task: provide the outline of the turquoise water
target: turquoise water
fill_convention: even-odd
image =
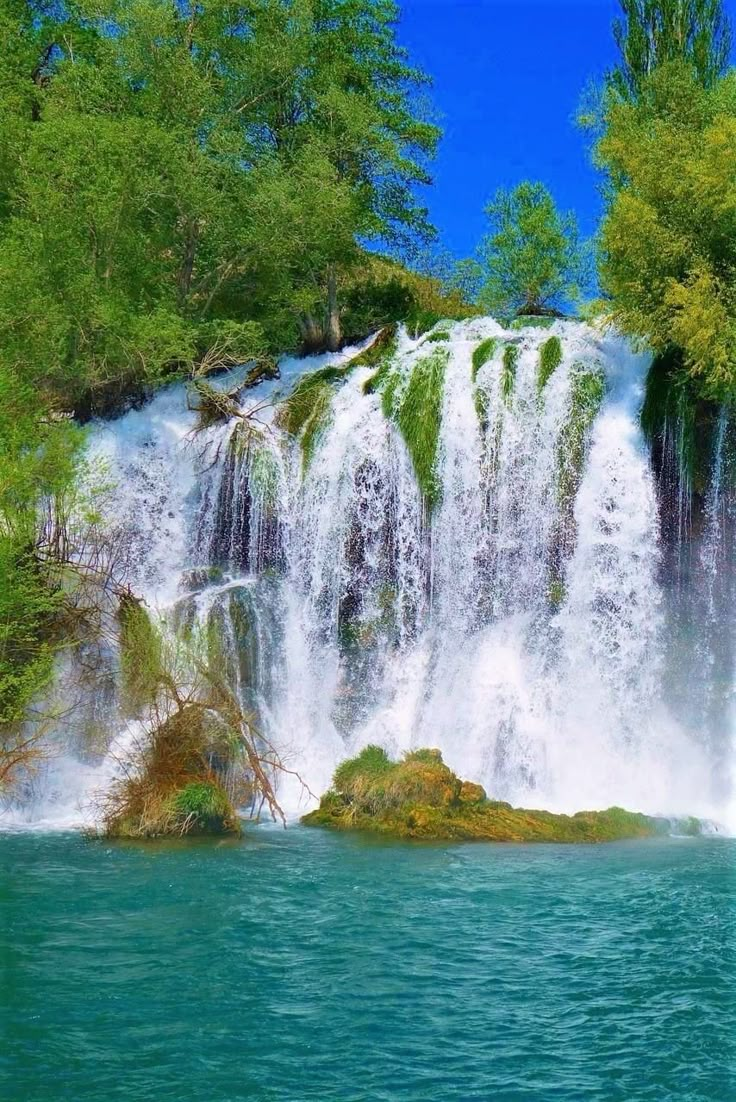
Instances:
[[[667,840],[586,848],[469,845],[405,846],[299,829],[258,831],[244,843],[112,845],[69,836],[0,835],[0,891],[2,1014],[0,1021],[0,1097],[6,1102],[167,1102],[384,1102],[445,1102],[464,1099],[725,1102],[734,1098],[735,843],[721,840]]]

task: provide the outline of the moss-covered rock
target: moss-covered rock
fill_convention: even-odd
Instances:
[[[539,365],[537,377],[537,391],[541,394],[553,374],[562,362],[563,354],[561,342],[559,336],[552,336],[543,343],[540,349]]]
[[[501,386],[503,400],[508,406],[512,398],[516,380],[516,374],[520,350],[518,345],[510,343],[506,345],[503,355],[503,364]]]
[[[511,320],[507,328],[513,330],[519,330],[527,328],[534,328],[547,329],[554,325],[557,318],[550,315],[521,315]]]
[[[367,831],[399,838],[437,840],[469,840],[511,842],[589,843],[651,837],[668,831],[670,823],[619,808],[562,815],[546,811],[514,808],[509,804],[488,799],[481,785],[460,780],[443,761],[439,750],[423,749],[406,754],[401,761],[392,762],[381,747],[368,746],[356,757],[343,762],[336,770],[331,790],[322,798],[319,808],[301,819],[307,825]],[[691,832],[693,820],[688,821]]]
[[[498,338],[490,337],[482,341],[478,345],[474,350],[472,356],[472,368],[471,375],[473,383],[476,383],[477,376],[482,367],[492,359],[495,353],[499,343]]]
[[[384,415],[396,424],[402,435],[412,460],[418,484],[429,513],[439,504],[441,488],[436,475],[436,466],[439,444],[445,376],[449,355],[448,348],[438,347],[432,352],[416,361],[407,380],[395,368],[387,375],[382,391],[382,407]]]

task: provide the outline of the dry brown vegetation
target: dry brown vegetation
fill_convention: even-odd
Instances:
[[[236,808],[249,805],[252,818],[263,812],[286,824],[275,792],[276,775],[291,772],[245,712],[222,671],[225,667],[214,633],[190,633],[186,639],[170,636],[153,625],[142,603],[128,595],[121,607],[121,663],[123,703],[129,714],[143,717],[126,751],[119,756],[120,776],[98,800],[103,830],[109,836],[119,835],[144,837],[201,832],[230,832],[240,830]]]

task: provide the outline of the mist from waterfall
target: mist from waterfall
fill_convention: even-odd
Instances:
[[[431,354],[441,365],[441,417],[435,472],[439,493],[433,509],[421,490],[410,451],[380,392],[363,391],[375,368],[358,365],[335,387],[330,416],[310,461],[273,414],[297,374],[348,361],[357,350],[281,364],[282,378],[241,394],[242,409],[257,414],[198,432],[182,386],[170,387],[143,408],[94,428],[91,450],[116,484],[114,522],[128,531],[133,551],[129,585],[171,626],[198,623],[217,630],[229,679],[263,732],[316,794],[325,791],[337,762],[369,742],[395,753],[414,747],[438,747],[453,770],[513,804],[570,811],[619,805],[656,814],[695,814],[734,827],[733,781],[735,540],[730,427],[725,413],[719,426],[702,532],[687,542],[688,568],[672,578],[661,532],[666,518],[638,419],[648,361],[621,340],[573,321],[509,332],[488,318],[448,325],[447,341],[413,340],[402,330],[391,370],[397,395],[404,394],[417,364]],[[115,747],[130,734],[112,731],[108,757],[75,765],[74,751],[49,767],[42,794],[20,817],[68,822],[93,788],[115,774]],[[561,339],[562,362],[540,387],[540,347],[554,334]],[[279,797],[292,815],[311,805],[296,777],[280,780]],[[605,393],[586,423],[580,396],[599,385]],[[476,372],[471,365],[474,349],[491,337],[496,350]]]

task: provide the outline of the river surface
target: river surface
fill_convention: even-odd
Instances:
[[[727,1102],[734,1097],[736,938],[734,878],[736,841],[670,839],[592,847],[395,844],[298,828],[253,830],[242,842],[111,844],[67,834],[0,834],[0,1097],[6,1102],[443,1102],[475,1099],[602,1102]]]

